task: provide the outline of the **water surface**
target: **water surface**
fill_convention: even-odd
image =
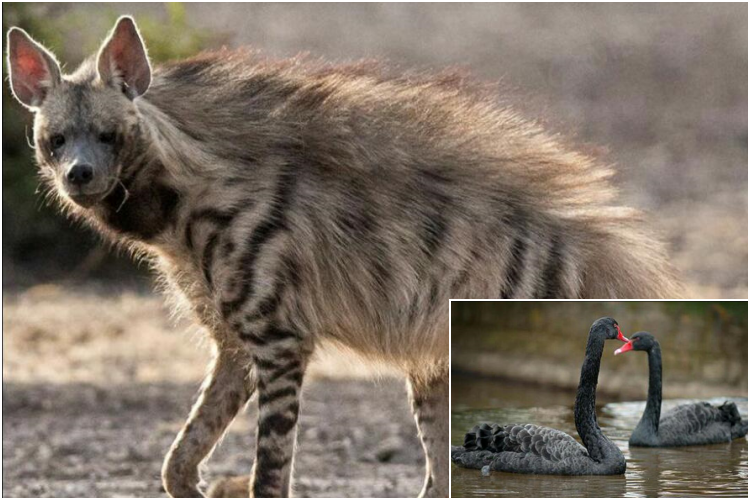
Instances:
[[[618,445],[627,459],[627,470],[624,476],[558,476],[530,475],[494,472],[488,477],[482,477],[479,471],[463,469],[452,465],[452,497],[676,497],[699,496],[748,497],[748,468],[747,437],[728,443],[705,446],[651,449],[645,448],[628,448],[628,438],[642,415],[646,402],[612,402],[599,395],[597,412],[600,425],[606,435]],[[512,423],[531,423],[555,428],[571,434],[580,442],[573,420],[574,391],[552,391],[530,386],[492,380],[481,380],[454,375],[452,379],[453,408],[452,419],[452,444],[462,445],[464,433],[479,422]],[[736,402],[743,418],[747,418],[747,398],[715,398],[703,400],[718,405],[729,399]],[[664,400],[663,411],[675,406],[693,400]]]

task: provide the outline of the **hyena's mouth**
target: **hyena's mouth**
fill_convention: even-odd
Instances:
[[[83,208],[89,208],[104,200],[113,190],[117,185],[117,181],[113,180],[107,187],[106,189],[94,193],[86,192],[82,189],[77,192],[71,192],[69,189],[67,194],[71,201]]]
[[[88,208],[96,204],[106,197],[106,193],[94,194],[76,194],[70,193],[68,196],[74,203],[84,208]]]

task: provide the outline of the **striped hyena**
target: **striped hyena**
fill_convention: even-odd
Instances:
[[[11,89],[20,102],[35,112],[34,143],[42,177],[70,215],[87,221],[113,239],[152,259],[162,275],[209,333],[217,348],[215,363],[192,413],[168,454],[163,471],[164,486],[171,496],[200,496],[198,468],[251,395],[258,391],[257,453],[248,491],[256,496],[289,496],[302,380],[314,347],[327,340],[398,367],[407,377],[412,406],[427,459],[424,496],[448,496],[448,299],[501,297],[608,298],[674,297],[676,289],[660,243],[643,231],[637,213],[614,205],[608,170],[495,103],[490,91],[455,74],[397,76],[377,64],[334,66],[297,60],[271,61],[244,51],[219,51],[152,69],[133,19],[124,16],[97,53],[70,75],[63,75],[55,57],[18,28],[7,33]]]

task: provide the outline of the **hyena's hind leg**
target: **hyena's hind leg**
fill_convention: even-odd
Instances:
[[[419,497],[448,497],[449,489],[449,428],[449,386],[448,369],[446,365],[439,372],[428,377],[414,375],[408,378],[408,387],[413,411],[426,457],[426,479]]]
[[[199,468],[201,463],[211,452],[241,408],[245,405],[255,390],[256,384],[255,374],[249,370],[250,360],[244,349],[221,351],[216,357],[212,370],[201,389],[201,393],[186,423],[178,435],[165,460],[162,472],[162,478],[165,489],[170,496],[178,498],[194,498],[203,496],[198,487],[200,480]]]

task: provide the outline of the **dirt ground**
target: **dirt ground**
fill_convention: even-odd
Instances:
[[[75,291],[46,285],[3,298],[3,497],[142,497],[165,496],[159,477],[162,460],[189,411],[210,355],[199,333],[182,324],[173,327],[161,297],[149,294],[117,293],[101,290]],[[386,370],[372,371],[337,351],[327,351],[314,363],[304,389],[295,476],[296,496],[357,497],[410,497],[419,493],[423,477],[423,454],[408,406],[404,382]],[[255,405],[251,402],[247,410],[237,419],[204,470],[207,484],[220,477],[248,473],[253,462]]]

